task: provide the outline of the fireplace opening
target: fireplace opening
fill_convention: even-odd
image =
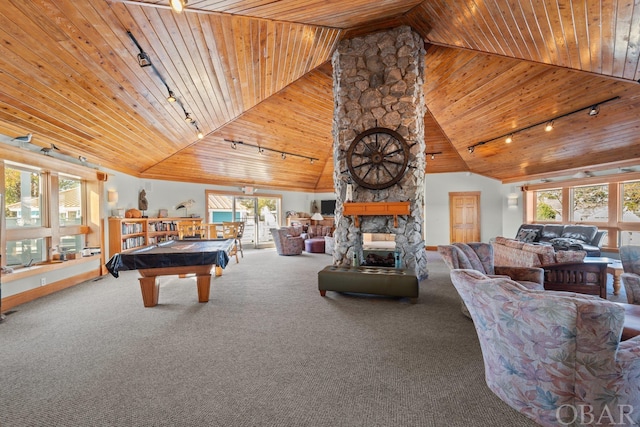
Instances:
[[[395,241],[395,234],[387,233],[363,233],[363,264],[367,266],[390,267],[395,267],[396,262],[395,257],[396,244]]]

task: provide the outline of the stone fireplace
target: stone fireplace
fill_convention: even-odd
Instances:
[[[424,128],[425,107],[423,94],[425,49],[423,39],[409,27],[403,26],[394,29],[341,41],[333,57],[335,107],[333,129],[334,143],[334,184],[336,199],[336,217],[335,246],[333,254],[335,265],[351,265],[354,253],[361,264],[365,258],[363,233],[377,233],[392,234],[402,267],[415,271],[420,280],[428,277],[427,262],[423,236],[424,184],[425,157]],[[408,167],[398,182],[385,188],[374,189],[354,184],[348,168],[347,158],[350,145],[359,134],[373,128],[385,128],[398,133],[409,145]],[[345,213],[345,202],[349,208],[351,202],[374,206],[404,202],[405,212],[398,214],[379,213],[355,215]]]

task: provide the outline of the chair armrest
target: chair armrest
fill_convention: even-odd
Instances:
[[[640,276],[634,273],[629,273],[623,272],[620,276],[623,285],[626,293],[628,302],[632,304],[640,304]]]
[[[494,269],[495,274],[501,275],[505,275],[509,276],[512,280],[517,281],[524,281],[538,283],[541,285],[544,283],[544,271],[542,268],[534,267],[526,267],[504,266],[495,266]]]

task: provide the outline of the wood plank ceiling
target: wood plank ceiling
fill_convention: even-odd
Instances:
[[[425,62],[425,137],[428,153],[441,153],[427,159],[427,173],[470,171],[509,183],[574,171],[640,165],[640,84],[640,5],[616,0],[548,1],[467,0],[454,2],[443,0],[355,0],[338,2],[319,0],[191,0],[181,15],[169,10],[167,0],[15,0],[0,3],[0,132],[10,137],[33,133],[33,143],[46,148],[53,144],[65,155],[86,157],[89,163],[143,178],[317,192],[333,190],[332,139],[333,102],[331,56],[340,40],[399,25],[410,25],[427,43]],[[137,62],[142,49],[153,65],[142,67]],[[588,116],[588,107],[604,101],[597,116]],[[557,117],[553,132],[543,132],[543,123]],[[505,145],[502,137],[514,132],[514,142]],[[166,102],[170,90],[178,102]],[[195,125],[184,121],[187,114],[195,119]],[[245,142],[232,148],[231,140]]]

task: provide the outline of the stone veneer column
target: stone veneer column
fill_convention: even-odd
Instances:
[[[392,233],[396,235],[396,248],[400,250],[402,265],[407,268],[414,269],[420,280],[428,276],[426,253],[422,233],[423,225],[425,160],[424,125],[425,104],[423,91],[425,50],[422,38],[409,27],[403,26],[394,29],[342,41],[333,56],[334,97],[335,103],[333,128],[334,146],[334,185],[336,196],[336,220],[334,265],[350,265],[354,250],[362,260],[362,232]],[[360,227],[355,227],[354,218],[342,216],[342,211],[349,175],[346,160],[346,153],[353,139],[361,132],[374,127],[385,127],[396,131],[405,138],[411,149],[407,172],[398,184],[386,189],[373,190],[353,185],[353,202],[381,202],[410,201],[410,216],[398,218],[398,227],[394,227],[393,218],[385,216],[365,216],[360,218]]]

